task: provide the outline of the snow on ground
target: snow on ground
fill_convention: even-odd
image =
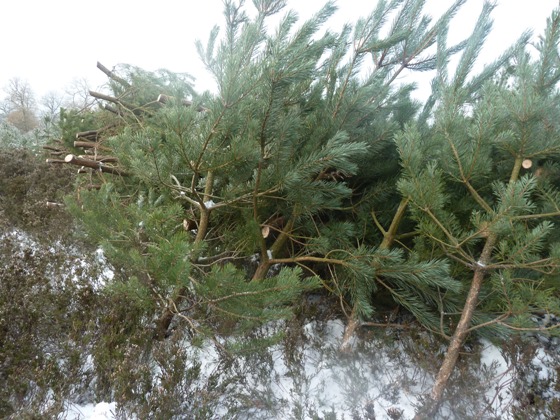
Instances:
[[[350,355],[341,354],[338,349],[344,332],[344,323],[338,319],[321,323],[311,322],[304,326],[305,339],[292,355],[298,362],[290,364],[285,349],[281,344],[274,345],[269,349],[272,360],[271,371],[264,379],[258,375],[248,377],[246,383],[239,385],[239,391],[246,387],[272,393],[276,401],[280,402],[276,419],[292,418],[298,407],[315,410],[319,414],[336,413],[338,418],[352,418],[352,410],[370,405],[374,409],[377,419],[389,419],[389,413],[393,410],[401,411],[403,419],[412,418],[415,413],[416,396],[422,386],[427,386],[423,373],[400,353],[399,345],[384,347],[376,340],[372,340],[366,352],[357,352]],[[115,403],[99,403],[82,406],[72,405],[65,414],[68,419],[90,420],[95,419],[111,419],[115,409]],[[212,372],[219,364],[219,354],[213,350],[211,343],[207,343],[200,348],[191,348],[187,350],[193,359],[201,363],[201,380],[210,376]],[[227,417],[228,412],[217,412],[218,418]],[[302,412],[302,418],[311,418],[307,412]],[[376,357],[372,359],[370,350],[375,350]],[[399,352],[396,358],[390,352]],[[258,418],[261,413],[256,412],[254,418]],[[153,375],[159,375],[156,368]],[[243,370],[253,367],[245,366]]]
[[[253,376],[249,375],[236,391],[240,391],[243,386],[272,393],[276,401],[280,403],[275,417],[265,417],[273,419],[293,418],[299,407],[304,407],[307,411],[300,409],[298,418],[311,419],[309,408],[321,417],[336,412],[336,419],[353,418],[356,407],[371,409],[377,419],[392,419],[399,412],[401,419],[412,419],[421,394],[429,391],[433,379],[407,355],[398,339],[393,343],[374,338],[361,343],[360,351],[347,355],[337,351],[343,336],[344,324],[339,319],[320,323],[310,322],[304,326],[303,331],[306,337],[291,356],[291,364],[282,343],[272,346],[269,350],[272,360],[270,371],[266,377]],[[512,418],[509,413],[513,402],[512,391],[515,372],[502,355],[500,349],[486,340],[481,340],[480,368],[490,373],[487,385],[486,402],[480,401],[481,411],[489,404],[492,413],[500,413],[502,419]],[[72,420],[96,420],[115,419],[116,403],[101,402],[96,404],[70,405],[61,418]],[[193,359],[201,363],[201,381],[209,377],[219,364],[219,353],[215,351],[211,343],[207,342],[201,347],[190,347],[186,350]],[[543,351],[538,351],[533,362],[539,366],[542,378],[548,375],[547,356]],[[257,410],[254,414],[236,418],[266,418]],[[225,408],[215,413],[216,418],[229,417]],[[156,368],[153,375],[159,374]]]
[[[545,352],[544,348],[539,348],[533,360],[533,363],[537,369],[538,373],[538,379],[542,381],[550,379],[554,377],[554,373],[548,367],[554,362],[551,356]]]
[[[321,418],[352,419],[357,414],[365,418],[364,413],[371,413],[378,419],[412,419],[420,402],[420,396],[430,391],[433,381],[433,375],[417,362],[432,363],[429,355],[412,358],[410,344],[430,336],[424,332],[413,338],[389,329],[353,343],[355,351],[349,354],[341,353],[339,349],[344,330],[344,323],[339,320],[307,322],[301,329],[299,339],[290,350],[283,341],[268,348],[269,359],[249,356],[237,358],[237,364],[228,368],[242,373],[245,377],[221,395],[214,410],[214,418],[258,419],[262,418],[273,419],[298,418],[302,419]],[[479,364],[474,357],[474,376],[467,380],[466,386],[482,384],[481,392],[465,403],[481,416],[498,414],[500,418],[511,419],[516,372],[516,367],[509,364],[500,349],[487,340],[480,340]],[[203,389],[213,374],[226,375],[231,372],[221,371],[220,355],[211,339],[199,347],[192,346],[186,339],[182,344],[190,365],[201,364],[196,387]],[[116,402],[101,402],[84,405],[70,405],[60,418],[74,420],[115,419]],[[231,401],[243,395],[253,395],[256,408],[260,399],[273,402],[275,411],[261,411],[257,408],[229,417],[228,407],[236,406]],[[544,350],[538,349],[532,362],[536,368],[538,379],[548,379],[554,361]],[[270,336],[282,328],[289,328],[289,324],[280,323],[263,328],[264,334]],[[155,363],[152,371],[155,387],[162,372]],[[453,406],[441,408],[453,418]],[[469,382],[478,380],[480,384]]]
[[[98,248],[95,252],[96,261],[100,265],[102,270],[101,275],[99,281],[101,284],[103,286],[114,278],[114,271],[112,267],[107,260],[105,256],[104,252],[102,248]]]
[[[97,404],[88,404],[80,406],[78,405],[70,405],[64,414],[63,418],[66,420],[111,420],[115,419],[116,403],[101,402]]]
[[[50,255],[65,254],[69,263],[68,275],[77,285],[83,277],[83,273],[96,268],[99,272],[94,281],[91,279],[91,285],[95,291],[104,287],[106,283],[114,278],[114,273],[113,268],[108,262],[101,248],[97,249],[92,257],[84,256],[83,250],[70,246],[59,241],[55,241],[51,243],[46,247],[38,242],[32,235],[18,229],[12,229],[9,231],[0,233],[0,241],[8,239],[14,241],[19,247],[19,253],[22,254],[24,250],[28,249],[34,252],[41,248]],[[60,276],[59,271],[54,277]]]
[[[499,348],[494,345],[489,341],[485,339],[481,339],[481,343],[484,347],[481,351],[481,365],[494,370],[494,386],[489,388],[486,395],[494,411],[503,413],[503,419],[511,418],[507,414],[508,410],[513,402],[512,390],[512,386],[515,380],[512,369],[504,358]]]

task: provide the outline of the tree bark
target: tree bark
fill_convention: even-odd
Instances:
[[[88,156],[79,155],[78,157],[80,158],[89,159],[93,160],[97,162],[111,163],[115,163],[119,161],[118,157],[103,155],[86,155]]]
[[[75,138],[78,139],[83,138],[81,139],[86,139],[90,141],[97,141],[99,137],[100,133],[101,130],[87,130],[89,131],[80,132],[76,133]]]
[[[131,86],[126,80],[118,76],[112,71],[111,71],[99,62],[97,62],[97,68],[107,75],[109,78],[119,83],[126,88],[130,88]]]
[[[351,344],[351,340],[354,335],[356,331],[360,326],[360,323],[356,313],[356,308],[355,305],[348,319],[345,329],[343,337],[342,342],[339,349],[341,352],[348,353],[352,350]]]
[[[119,110],[112,106],[108,104],[104,104],[103,103],[102,108],[114,114],[119,116],[123,116],[123,113]]]
[[[121,106],[135,113],[139,111],[139,107],[136,106],[132,104],[122,101],[120,99],[107,95],[97,92],[90,90],[89,93],[92,96],[98,99],[104,100]]]
[[[63,150],[58,147],[56,147],[48,145],[45,145],[41,147],[43,148],[43,149],[51,151],[56,153],[61,152],[63,152]]]
[[[430,406],[428,413],[422,415],[434,416],[437,411],[442,401],[443,394],[458,359],[459,354],[464,342],[468,335],[472,320],[478,301],[478,296],[480,292],[486,272],[486,266],[490,261],[491,256],[496,240],[495,234],[490,234],[481,253],[480,258],[475,267],[470,289],[465,302],[458,325],[455,330],[440,368],[430,395],[431,399]],[[416,416],[417,419],[425,418]]]
[[[117,168],[110,166],[105,165],[103,162],[98,162],[94,160],[83,158],[70,154],[65,157],[64,161],[73,165],[82,166],[97,170],[102,172],[123,176],[129,175],[127,173]]]
[[[74,143],[74,147],[79,148],[94,148],[100,150],[108,151],[112,151],[113,150],[109,148],[105,146],[104,146],[97,142],[83,141],[75,141]]]
[[[97,141],[100,137],[102,133],[118,125],[114,123],[113,123],[94,130],[89,130],[81,132],[77,132],[75,136],[76,139],[80,139],[80,138],[89,140],[90,141]]]

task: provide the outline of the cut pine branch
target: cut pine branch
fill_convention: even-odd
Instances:
[[[98,129],[79,132],[76,133],[75,136],[76,139],[81,139],[91,141],[93,142],[98,141],[101,136],[102,133],[116,126],[116,124],[110,124],[105,126]]]
[[[441,404],[448,381],[454,369],[462,347],[471,329],[471,324],[478,300],[481,288],[490,263],[494,247],[498,239],[495,233],[489,233],[479,259],[476,263],[470,288],[461,315],[460,319],[454,332],[440,368],[437,375],[430,395],[430,399],[423,408],[423,412],[421,416],[417,414],[416,419],[421,419],[425,416],[431,417],[435,415]],[[519,157],[515,160],[510,178],[509,184],[517,182],[522,165],[523,158]]]
[[[354,304],[352,311],[348,317],[347,323],[344,332],[342,342],[339,348],[340,351],[344,353],[349,353],[352,349],[351,343],[356,331],[360,326],[361,324],[358,318],[356,307]]]
[[[75,138],[78,139],[83,139],[91,141],[97,141],[100,135],[100,130],[87,130],[89,131],[80,132],[76,133]]]
[[[74,143],[74,147],[79,148],[88,148],[106,151],[112,151],[112,149],[108,147],[104,146],[97,142],[83,141],[75,141]]]
[[[65,164],[66,162],[65,160],[61,159],[55,159],[47,158],[46,161],[47,164]]]
[[[490,235],[487,239],[474,272],[471,284],[460,319],[452,337],[430,395],[431,399],[430,415],[435,415],[440,404],[449,379],[454,369],[464,342],[469,333],[472,319],[477,305],[479,295],[487,270],[486,266],[490,261],[493,250],[497,239],[495,235]]]
[[[94,160],[69,154],[65,157],[64,162],[78,166],[82,166],[103,172],[117,175],[124,176],[128,175],[126,172],[118,168],[104,164],[103,162],[99,162]]]
[[[253,281],[259,281],[264,279],[273,263],[271,260],[272,257],[280,255],[288,242],[294,225],[295,218],[293,216],[286,224],[282,230],[279,236],[278,236],[269,250],[263,249],[261,252],[261,260],[252,278]]]
[[[78,157],[80,158],[89,159],[93,160],[97,162],[112,163],[116,163],[120,160],[117,157],[104,155],[86,155],[88,156],[79,155]]]
[[[91,90],[90,89],[89,94],[95,98],[113,103],[127,109],[132,112],[137,114],[140,110],[140,108],[139,107],[121,100],[117,98],[97,92]]]
[[[170,101],[176,100],[176,98],[168,95],[162,94],[160,94],[157,99],[157,102],[164,104],[168,103]],[[184,99],[182,99],[181,102],[182,105],[189,107],[193,105],[192,101]],[[198,106],[197,109],[198,112],[203,112],[207,111],[207,109],[201,106]]]
[[[123,114],[121,111],[114,107],[108,104],[104,104],[103,103],[102,108],[118,116],[123,116]]]
[[[177,309],[184,301],[187,297],[188,289],[184,285],[176,289],[160,316],[156,322],[154,337],[160,341],[167,336],[169,328],[174,318],[178,313]],[[197,224],[197,234],[195,238],[194,245],[195,250],[204,239],[207,233],[211,208],[206,207],[203,203],[211,201],[214,184],[214,175],[210,170],[206,177],[206,181],[202,205],[200,205],[200,215]],[[199,257],[198,253],[193,252],[190,256],[190,260],[194,263],[198,262]]]
[[[118,76],[115,72],[111,71],[99,62],[97,62],[97,68],[103,72],[105,74],[111,79],[117,82],[126,88],[130,88],[131,86],[126,80]]]
[[[48,145],[46,145],[42,146],[43,149],[51,151],[56,153],[60,152],[64,152],[63,151],[61,148]]]

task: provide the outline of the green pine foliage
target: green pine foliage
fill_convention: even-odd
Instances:
[[[405,175],[399,182],[399,190],[411,203],[411,215],[418,225],[417,251],[446,258],[458,267],[452,271],[466,283],[477,268],[483,267],[488,276],[480,293],[479,314],[475,316],[475,324],[497,326],[503,333],[515,328],[533,326],[531,314],[535,312],[558,312],[556,279],[560,268],[557,256],[558,242],[556,219],[560,215],[558,185],[553,171],[544,168],[556,168],[560,143],[557,100],[559,23],[560,15],[556,10],[549,20],[547,30],[537,47],[539,56],[534,60],[524,48],[518,47],[502,76],[485,82],[475,95],[461,96],[455,80],[447,82],[446,70],[441,70],[435,94],[441,99],[435,110],[433,124],[423,130],[412,126],[396,138]],[[483,247],[491,250],[490,259],[484,259]],[[457,73],[463,68],[459,63]]]
[[[216,81],[217,92],[197,93],[189,76],[162,71],[151,73],[128,65],[112,73],[110,113],[97,111],[87,120],[97,128],[109,126],[103,142],[117,156],[126,176],[97,175],[84,181],[70,205],[91,238],[99,242],[122,275],[111,289],[143,304],[155,328],[167,331],[173,319],[195,332],[226,325],[229,331],[245,331],[252,325],[288,316],[291,305],[299,294],[322,287],[334,295],[350,318],[371,319],[381,302],[402,307],[427,327],[445,334],[441,315],[460,312],[468,277],[488,236],[496,236],[491,269],[504,274],[516,292],[539,299],[540,286],[525,291],[522,278],[548,285],[554,273],[557,231],[552,218],[558,213],[557,114],[555,86],[560,73],[553,69],[558,60],[556,14],[538,46],[540,57],[534,61],[524,49],[528,33],[478,74],[473,74],[474,63],[491,28],[492,5],[486,2],[470,38],[450,47],[446,40],[450,23],[465,0],[455,1],[437,22],[421,12],[425,1],[379,1],[371,14],[354,25],[345,25],[339,33],[321,29],[337,8],[330,1],[307,22],[299,23],[296,13],[284,11],[284,0],[255,1],[256,12],[252,18],[242,2],[224,2],[225,29],[214,28],[206,43],[197,42],[199,56]],[[435,69],[432,96],[422,106],[410,97],[415,85],[397,83],[401,75]],[[486,293],[489,313],[503,306],[503,299],[514,296],[495,289]],[[62,119],[65,136],[71,139],[84,121],[70,115]],[[520,172],[523,158],[536,163],[531,171]],[[459,56],[453,74],[447,69],[453,55]],[[281,15],[274,27],[269,24],[274,15]],[[552,288],[541,288],[552,297]]]

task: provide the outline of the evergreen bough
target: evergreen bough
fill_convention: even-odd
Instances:
[[[200,318],[193,322],[195,312],[207,314],[206,322],[219,315],[244,325],[248,320],[263,321],[286,315],[285,306],[303,292],[322,286],[338,296],[353,323],[374,315],[375,296],[380,286],[422,322],[435,328],[437,317],[432,311],[442,288],[457,293],[460,284],[449,276],[449,264],[441,259],[423,259],[402,249],[389,249],[396,235],[386,241],[372,225],[371,212],[383,203],[388,207],[377,214],[382,223],[391,218],[391,208],[399,203],[395,188],[398,161],[392,136],[413,119],[419,106],[409,97],[414,85],[396,85],[397,77],[404,72],[436,69],[435,45],[463,1],[456,1],[435,24],[421,12],[424,1],[380,1],[371,15],[337,33],[320,29],[337,8],[328,2],[314,17],[298,26],[295,12],[286,12],[275,29],[266,27],[270,17],[284,9],[284,1],[254,1],[258,14],[251,20],[240,3],[225,1],[226,26],[222,39],[214,28],[206,45],[197,43],[200,56],[217,83],[217,93],[196,94],[188,79],[163,72],[152,74],[129,66],[122,69],[125,76],[111,79],[112,94],[125,104],[120,116],[126,123],[108,142],[132,177],[105,179],[99,191],[82,191],[75,209],[115,263],[127,269],[129,280],[118,288],[146,300],[146,307],[161,313],[156,322],[156,335],[163,338],[176,315],[188,321],[190,328],[205,330],[208,325]],[[172,99],[158,109],[151,106],[159,93]],[[450,55],[463,49],[463,43],[444,50]],[[373,63],[372,72],[365,74],[364,67]],[[187,98],[193,106],[184,106]]]
[[[483,327],[501,335],[516,331],[527,331],[541,328],[536,322],[535,314],[558,313],[557,280],[560,268],[558,234],[554,221],[560,214],[560,206],[556,164],[560,150],[559,116],[557,83],[560,77],[558,52],[560,13],[556,10],[549,19],[545,35],[536,46],[539,57],[532,59],[522,40],[515,48],[508,65],[474,91],[470,91],[478,80],[475,76],[463,87],[458,86],[466,55],[460,61],[454,78],[449,78],[444,67],[438,71],[436,96],[438,103],[433,114],[433,123],[421,129],[410,126],[397,139],[404,175],[398,184],[399,190],[409,203],[411,217],[416,221],[418,232],[416,250],[453,261],[456,278],[461,279],[469,290],[458,318],[453,314],[441,312],[442,326],[449,317],[455,326],[448,349],[431,394],[431,403],[424,408],[431,416],[441,402],[446,385],[468,333]]]
[[[214,29],[205,45],[197,42],[198,53],[217,84],[217,92],[197,93],[188,77],[163,71],[151,73],[127,65],[108,85],[119,104],[107,144],[111,146],[130,177],[102,176],[100,190],[83,191],[70,203],[92,237],[100,242],[109,258],[124,273],[111,288],[144,307],[158,339],[168,336],[175,321],[181,321],[192,333],[243,332],[256,324],[290,316],[292,305],[302,293],[322,287],[337,298],[349,320],[341,348],[347,349],[359,322],[372,318],[386,297],[413,315],[424,327],[451,339],[456,353],[469,332],[484,325],[504,334],[507,330],[533,328],[531,315],[535,310],[556,312],[557,234],[553,219],[560,214],[556,184],[558,145],[558,13],[553,14],[539,46],[540,59],[532,60],[525,49],[528,33],[478,74],[473,74],[474,63],[490,30],[492,5],[486,2],[471,37],[455,46],[446,45],[449,24],[465,0],[458,0],[435,22],[421,12],[425,1],[379,1],[372,14],[338,33],[320,30],[337,9],[331,1],[301,26],[294,11],[285,13],[275,28],[267,27],[270,17],[284,11],[284,0],[255,0],[256,17],[247,16],[243,2],[224,1],[225,30]],[[422,107],[409,96],[415,86],[396,82],[406,72],[435,70],[431,96]],[[447,378],[439,377],[433,396],[438,403]],[[458,53],[458,65],[450,75],[449,60]],[[107,116],[97,118],[107,126]]]

